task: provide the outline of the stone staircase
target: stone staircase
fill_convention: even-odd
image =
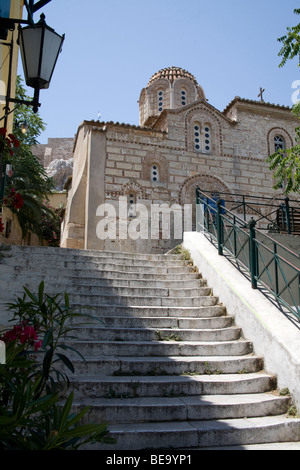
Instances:
[[[85,251],[52,248],[13,247],[0,262],[1,303],[12,301],[12,297],[23,292],[23,284],[36,292],[41,279],[45,281],[45,292],[52,294],[67,291],[72,304],[80,308],[87,305],[95,308],[94,312],[105,324],[97,322],[76,329],[77,338],[73,345],[85,356],[86,363],[74,356],[75,376],[70,376],[71,386],[75,393],[75,405],[78,409],[89,404],[88,421],[109,423],[110,435],[118,440],[115,445],[93,445],[93,449],[113,450],[164,449],[194,449],[219,448],[223,446],[244,446],[256,444],[300,441],[300,419],[287,416],[290,403],[289,397],[281,396],[276,389],[276,378],[263,369],[263,358],[256,355],[250,340],[244,338],[241,330],[227,313],[199,273],[178,255],[153,255],[126,253]]]

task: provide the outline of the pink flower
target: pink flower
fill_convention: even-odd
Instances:
[[[37,333],[34,327],[27,324],[27,323],[23,322],[23,323],[14,326],[13,329],[6,332],[1,339],[3,341],[7,344],[15,341],[19,341],[21,345],[22,344],[28,343],[29,346],[34,346],[36,352],[41,347],[42,341],[38,339]]]
[[[35,351],[37,351],[42,345],[42,340],[41,340],[37,342],[35,342],[34,347],[35,347]]]

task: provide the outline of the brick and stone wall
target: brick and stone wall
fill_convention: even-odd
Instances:
[[[57,159],[70,160],[73,156],[74,138],[49,138],[47,144],[39,144],[33,147],[32,146],[32,151],[35,156],[37,156],[45,168],[49,166],[52,161]]]

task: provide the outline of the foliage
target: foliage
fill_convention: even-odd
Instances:
[[[282,56],[282,60],[279,67],[283,67],[286,64],[287,60],[292,59],[300,55],[300,23],[293,27],[287,27],[287,34],[277,40],[283,44],[278,56]],[[300,15],[300,9],[295,9],[293,13]]]
[[[40,136],[41,132],[45,130],[46,126],[39,114],[40,113],[34,113],[32,108],[24,104],[17,106],[14,112],[14,122],[13,133],[19,141],[22,147],[26,146],[30,147],[34,145],[38,144],[38,137]],[[17,76],[16,83],[16,98],[20,100],[31,101],[30,97],[26,95],[26,91],[23,85],[23,82],[20,76]],[[21,129],[20,124],[26,121],[28,128],[26,134],[22,133]]]
[[[48,200],[48,195],[54,187],[53,180],[49,178],[44,167],[31,151],[31,147],[38,143],[38,137],[45,128],[45,125],[38,113],[34,113],[31,108],[24,104],[16,107],[14,114],[14,125],[13,134],[7,135],[6,129],[0,128],[0,152],[1,158],[0,167],[6,168],[6,164],[11,164],[13,168],[12,174],[5,176],[5,185],[4,204],[15,213],[21,228],[23,239],[29,231],[36,234],[42,239],[44,228],[43,223],[47,218],[49,224],[55,225],[59,223],[59,217],[54,210],[43,202]],[[18,75],[16,90],[16,98],[22,100],[31,101],[27,95],[21,79]],[[22,132],[19,124],[25,121],[29,127],[25,135]],[[4,229],[0,223],[0,231]],[[2,193],[0,197],[4,197]]]
[[[0,365],[0,450],[52,450],[77,449],[86,443],[99,442],[114,442],[107,435],[107,427],[105,423],[97,424],[80,424],[87,411],[88,407],[78,413],[72,412],[73,398],[73,392],[68,396],[64,404],[61,403],[61,398],[56,388],[56,380],[62,378],[68,382],[68,376],[56,367],[60,361],[68,370],[74,372],[74,367],[69,357],[62,353],[68,350],[77,351],[65,342],[72,328],[68,323],[76,317],[92,317],[89,315],[75,312],[70,305],[68,295],[52,297],[44,293],[44,283],[41,282],[37,296],[24,287],[25,294],[14,303],[9,305],[10,310],[14,312],[12,321],[19,321],[12,329],[3,335],[2,340],[6,342],[6,365]]]
[[[12,133],[7,135],[7,130],[4,128],[0,128],[0,153],[5,163],[5,160],[11,156],[13,156],[14,150],[20,146],[20,142],[15,137]]]
[[[300,127],[296,127],[297,136],[296,141],[296,145],[289,149],[280,149],[267,159],[270,169],[274,171],[274,178],[276,182],[274,185],[274,189],[282,189],[285,195],[293,192],[300,193]],[[293,108],[293,113],[300,118],[300,103]]]
[[[49,208],[54,217],[50,216],[45,212],[42,217],[41,224],[42,238],[48,242],[49,246],[60,246],[60,236],[62,219],[63,219],[64,206],[65,205],[61,204],[57,207],[52,206],[48,201],[44,201],[44,206]]]
[[[59,214],[48,205],[48,194],[53,188],[53,183],[52,179],[48,177],[45,169],[36,157],[32,153],[28,146],[19,143],[18,139],[12,134],[6,135],[6,130],[2,128],[0,131],[0,145],[2,149],[3,161],[4,168],[9,162],[13,168],[12,174],[5,176],[5,196],[3,202],[9,208],[17,215],[18,221],[22,230],[23,239],[29,231],[38,235],[42,240],[44,228],[43,223],[47,218],[49,224],[57,225],[60,224]]]
[[[287,195],[292,192],[299,193],[300,191],[300,127],[296,127],[296,145],[289,149],[280,149],[269,157],[267,160],[270,170],[274,171],[274,181],[275,179],[274,189],[280,189]],[[288,27],[286,35],[277,40],[283,44],[279,54],[282,58],[280,65],[281,68],[286,64],[287,60],[292,59],[299,56],[299,66],[300,64],[300,23],[292,28]],[[300,101],[293,108],[294,115],[300,118]],[[294,14],[300,14],[300,9],[295,9]]]

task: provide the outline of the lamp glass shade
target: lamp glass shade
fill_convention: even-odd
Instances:
[[[41,89],[48,88],[51,80],[58,56],[61,50],[64,39],[64,35],[60,36],[41,19],[41,21],[32,27],[31,26],[20,29],[19,41],[22,60],[26,84],[31,87]]]
[[[1,0],[0,9],[0,17],[3,18],[9,18],[10,11],[10,7],[11,1],[9,0]]]

